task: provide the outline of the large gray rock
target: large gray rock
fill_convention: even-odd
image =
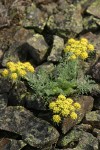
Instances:
[[[100,0],[95,0],[90,6],[87,10],[88,13],[93,15],[97,17],[98,18],[100,18]]]
[[[24,146],[25,148],[26,143],[25,143],[21,140],[17,140],[19,141],[12,139],[11,139],[4,138],[0,139],[0,150],[21,150]]]
[[[21,61],[27,61],[27,58],[29,54],[28,53],[27,47],[28,47],[26,43],[27,39],[28,39],[33,36],[34,32],[35,31],[30,31],[23,28],[21,28],[15,32],[13,36],[13,39],[12,44],[10,44],[8,51],[6,51],[3,57],[2,61],[2,65],[5,66],[7,65],[5,64],[9,61],[11,61],[16,62],[20,60]]]
[[[82,97],[78,98],[78,101],[81,105],[81,109],[77,112],[78,116],[77,120],[73,120],[69,117],[63,119],[61,126],[62,133],[65,134],[73,127],[77,124],[79,124],[82,120],[87,112],[91,111],[93,107],[93,101],[94,101],[92,97],[90,96],[80,96]]]
[[[60,60],[62,52],[64,48],[64,40],[61,38],[57,36],[54,36],[53,46],[50,54],[48,57],[48,61],[50,61],[55,62]]]
[[[48,15],[42,11],[38,8],[36,6],[33,2],[31,5],[32,6],[27,7],[26,15],[23,21],[22,20],[22,25],[27,28],[32,28],[38,31],[39,32],[43,31],[43,30],[45,26],[47,21]]]
[[[8,15],[8,11],[6,7],[0,2],[0,28],[6,27],[10,25],[10,21]]]
[[[8,103],[8,101],[7,94],[0,94],[0,111],[6,108]]]
[[[22,140],[29,144],[30,145],[34,147],[41,148],[45,146],[46,145],[51,145],[55,143],[58,139],[59,135],[58,131],[47,122],[41,119],[37,118],[31,113],[27,110],[20,106],[15,107],[9,106],[1,113],[0,114],[0,130],[3,130],[13,132],[18,134],[22,136]]]
[[[98,128],[100,129],[100,110],[96,110],[98,111],[92,111],[87,113],[85,117],[85,122],[92,125],[93,127]]]
[[[12,87],[11,81],[10,83],[7,79],[4,78],[4,77],[0,76],[0,94],[8,93]],[[0,72],[2,71],[1,69]]]
[[[62,1],[59,1],[59,5],[58,7],[59,11],[57,11],[54,15],[52,14],[49,18],[47,24],[48,28],[54,32],[55,32],[60,35],[62,36],[69,37],[73,35],[74,36],[82,31],[83,27],[82,23],[81,8],[79,5],[76,7],[73,5],[68,5],[68,3],[67,2],[63,3],[65,4],[63,5]]]
[[[29,51],[32,58],[38,63],[42,62],[44,60],[48,50],[48,46],[43,36],[39,34],[34,34],[32,38],[30,38],[27,40],[28,48]]]
[[[98,139],[91,134],[87,132],[82,131],[74,129],[73,130],[66,135],[67,136],[62,137],[62,138],[59,142],[58,144],[59,146],[64,148],[71,147],[76,147],[71,149],[75,150],[88,150],[92,149],[94,150],[98,150],[99,146],[98,141]],[[79,144],[74,144],[77,143]],[[69,148],[68,150],[70,150]]]

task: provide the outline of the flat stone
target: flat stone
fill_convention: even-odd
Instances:
[[[22,140],[30,145],[34,147],[40,148],[44,147],[44,146],[49,144],[50,145],[54,144],[58,139],[59,135],[58,131],[47,122],[41,119],[35,117],[32,113],[20,106],[16,106],[14,107],[10,106],[6,108],[3,113],[0,113],[0,130],[3,130],[11,132],[16,133],[22,136]]]
[[[100,18],[100,1],[98,0],[94,0],[96,1],[92,3],[87,10],[88,13],[93,15],[97,17],[98,18]]]
[[[62,52],[64,48],[64,40],[61,38],[57,36],[54,36],[53,47],[52,47],[50,55],[48,57],[48,61],[56,62],[60,60]]]
[[[28,39],[27,41],[28,47],[27,48],[29,51],[31,56],[38,64],[42,62],[45,58],[45,54],[46,55],[48,50],[48,46],[43,36],[39,34],[34,34],[33,37]]]
[[[82,21],[81,10],[81,6],[78,5],[76,8],[74,5],[68,5],[68,4],[65,0],[64,3],[65,1],[64,6],[62,2],[63,1],[59,1],[59,5],[58,7],[59,11],[57,11],[54,15],[52,14],[49,18],[47,24],[48,28],[54,32],[55,34],[55,31],[58,35],[66,37],[69,37],[73,35],[74,36],[82,31],[83,27]]]
[[[93,111],[86,113],[85,120],[86,123],[90,124],[95,128],[99,128],[100,130],[100,110],[96,110],[98,111]]]
[[[30,7],[29,5],[26,10],[26,15],[23,21],[22,20],[22,25],[27,28],[32,28],[38,31],[39,32],[43,31],[43,30],[45,26],[47,21],[48,15],[42,11],[38,8],[36,6],[33,2]]]
[[[1,139],[0,140],[0,150],[20,150],[27,144],[25,143],[21,140],[17,140],[19,141],[12,139],[3,138]]]
[[[4,78],[4,77],[0,76],[0,94],[8,93],[12,87],[11,81],[10,83],[7,79]],[[1,69],[0,72],[2,71]],[[5,85],[6,85],[6,86],[5,87]]]
[[[60,147],[67,148],[69,149],[67,150],[69,150],[71,149],[67,147],[70,147],[74,150],[89,150],[91,149],[98,150],[99,146],[98,141],[98,139],[91,134],[87,132],[82,131],[73,129],[73,130],[66,135],[67,136],[62,137],[61,141],[58,143]],[[76,141],[78,144],[75,145]]]
[[[0,94],[0,111],[6,108],[8,103],[8,101],[7,94]]]
[[[78,116],[77,120],[73,120],[69,117],[63,119],[61,126],[62,133],[65,134],[73,127],[77,124],[79,124],[82,120],[87,112],[91,111],[93,107],[93,101],[94,101],[92,97],[90,96],[81,96],[80,99],[79,97],[77,101],[81,104],[81,109],[77,112]]]

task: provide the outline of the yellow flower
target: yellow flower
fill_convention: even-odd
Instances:
[[[81,53],[80,49],[78,49],[73,53],[77,56],[79,56]]]
[[[80,55],[80,56],[83,60],[87,58],[88,57],[88,53],[86,52],[82,52]]]
[[[69,52],[71,48],[72,47],[68,45],[68,46],[65,47],[64,52]]]
[[[26,67],[31,66],[30,62],[26,62],[22,64],[25,66]]]
[[[81,105],[80,104],[76,102],[75,104],[74,102],[74,106],[76,109],[80,109],[81,107]]]
[[[58,99],[65,100],[67,98],[63,95],[61,93],[58,97]]]
[[[27,71],[29,71],[33,73],[34,71],[34,67],[30,66],[28,66],[27,69]]]
[[[88,45],[86,44],[88,44],[88,40],[85,38],[81,38],[80,40],[82,44]]]
[[[58,123],[62,122],[61,121],[61,117],[58,115],[53,115],[53,122]]]
[[[7,77],[9,73],[10,72],[6,69],[5,68],[2,72],[2,76],[5,77]]]
[[[72,44],[76,42],[75,39],[71,38],[68,40],[68,44]]]
[[[94,46],[92,44],[88,44],[88,46],[87,47],[89,51],[94,51]]]
[[[53,108],[53,113],[59,113],[60,112],[60,108],[56,106],[56,107]]]
[[[69,115],[70,111],[67,109],[63,109],[61,112],[62,116],[67,117]]]
[[[49,105],[50,110],[51,109],[55,109],[53,108],[56,107],[56,103],[55,102],[51,102]]]
[[[6,66],[9,68],[15,65],[14,64],[13,62],[12,62],[7,62]]]
[[[73,111],[70,115],[70,117],[74,120],[78,119],[77,118],[77,114],[74,112]]]
[[[10,66],[9,69],[11,72],[15,72],[16,71],[16,67],[14,66]]]
[[[66,99],[68,103],[72,104],[73,103],[73,99],[69,98]]]
[[[75,56],[74,54],[70,56],[70,58],[71,60],[75,60],[76,58],[76,54]]]
[[[12,73],[10,76],[11,79],[13,80],[17,80],[18,76],[17,73]]]
[[[69,110],[72,111],[70,112],[75,111],[75,107],[71,105],[69,108]]]
[[[23,77],[27,74],[25,70],[20,69],[18,72],[18,74],[22,77]]]

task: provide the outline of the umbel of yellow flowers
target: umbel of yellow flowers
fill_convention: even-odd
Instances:
[[[71,53],[70,54],[69,58],[72,60],[77,59],[75,58],[80,58],[84,60],[84,59],[88,58],[88,54],[93,51],[94,51],[94,46],[88,42],[89,41],[85,38],[81,38],[80,40],[76,40],[72,38],[70,39],[69,39],[67,44],[64,50],[65,54],[67,51],[67,53]]]
[[[58,124],[60,123],[62,118],[65,117],[69,117],[67,116],[71,117],[71,119],[75,120],[77,119],[77,115],[76,111],[78,111],[81,107],[82,106],[78,103],[73,101],[73,99],[69,98],[67,98],[63,95],[60,94],[56,100],[56,101],[51,102],[49,105],[50,110],[54,111],[53,112],[53,119],[52,117],[53,121],[54,122]]]
[[[12,62],[7,62],[6,66],[7,68],[8,69],[4,69],[2,72],[2,76],[5,77],[9,78],[14,82],[18,81],[18,79],[22,78],[20,77],[25,77],[28,72],[32,72],[33,74],[34,70],[34,67],[28,62],[23,62],[25,63],[19,62],[16,63]]]

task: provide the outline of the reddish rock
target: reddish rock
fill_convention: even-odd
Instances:
[[[91,111],[93,107],[93,101],[94,101],[92,97],[90,96],[81,96],[78,101],[81,105],[81,108],[78,112],[78,116],[77,120],[73,120],[69,117],[63,119],[61,126],[62,133],[65,134],[73,127],[77,124],[81,122],[87,112]]]

